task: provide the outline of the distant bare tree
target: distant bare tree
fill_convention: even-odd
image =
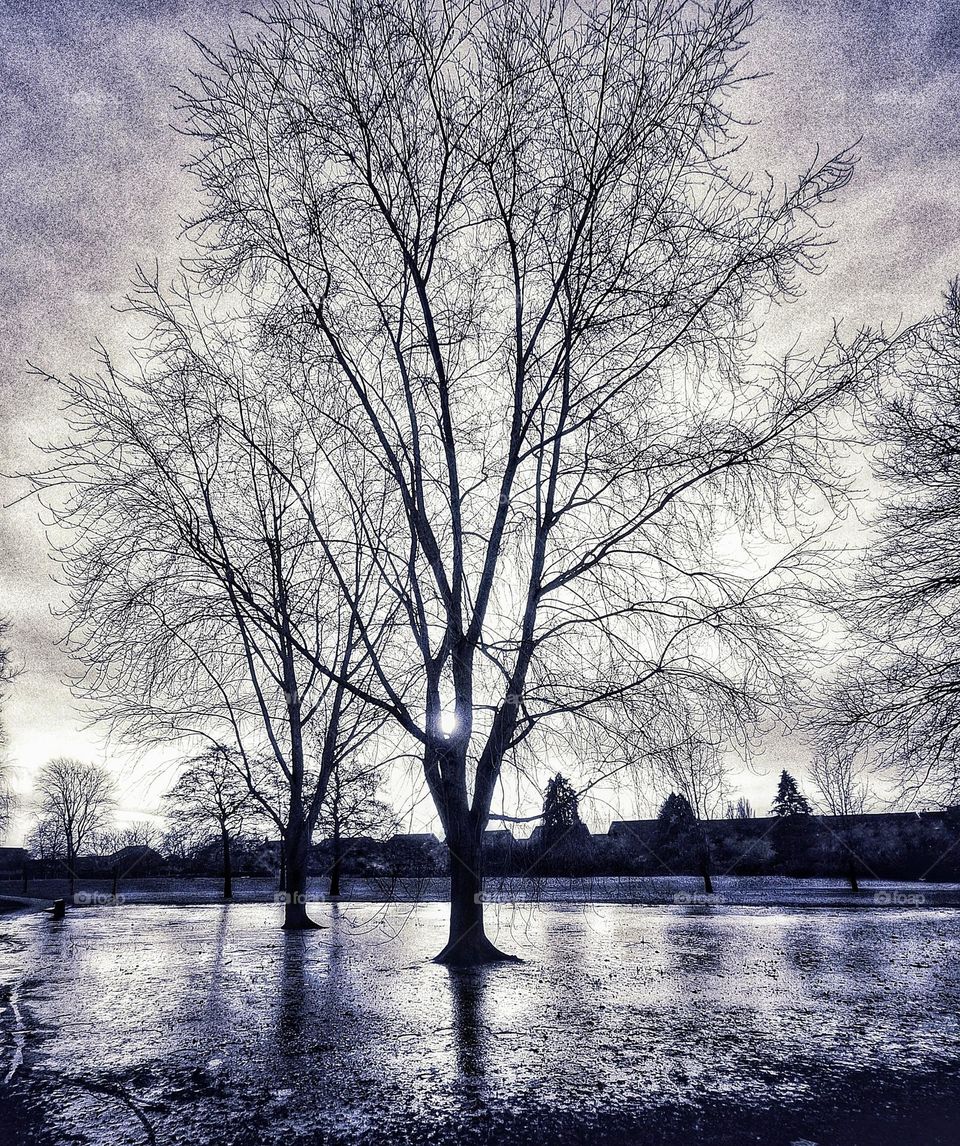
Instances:
[[[142,819],[134,821],[117,831],[115,838],[118,848],[134,847],[155,849],[163,835],[158,826],[151,820]]]
[[[815,755],[811,765],[810,776],[818,795],[816,802],[824,813],[839,819],[841,831],[834,838],[844,872],[852,890],[859,891],[858,861],[849,839],[851,825],[847,822],[851,817],[861,815],[866,811],[870,802],[870,791],[860,763],[841,748],[824,748]]]
[[[746,797],[739,797],[735,804],[733,801],[729,801],[726,807],[725,818],[730,819],[750,819],[755,817],[755,812],[751,803]]]
[[[59,819],[51,816],[43,816],[37,820],[26,839],[26,847],[32,857],[40,861],[66,860],[66,838]]]
[[[697,820],[714,818],[720,814],[728,789],[728,771],[723,755],[723,746],[712,742],[701,736],[691,735],[657,754],[654,765],[657,788],[679,794],[685,798]]]
[[[523,742],[574,720],[615,726],[625,706],[641,707],[651,719],[674,704],[724,709],[743,719],[777,692],[786,664],[800,577],[811,573],[803,546],[836,488],[836,475],[823,466],[836,403],[853,386],[859,359],[835,348],[821,360],[762,368],[750,361],[753,304],[790,295],[822,246],[816,215],[852,172],[846,153],[813,167],[783,194],[729,170],[734,126],[724,106],[751,17],[750,4],[653,5],[637,0],[580,8],[547,0],[503,0],[479,7],[397,0],[276,4],[249,42],[207,52],[207,72],[185,100],[205,201],[195,234],[206,244],[206,284],[245,291],[267,338],[286,338],[296,359],[310,364],[309,385],[292,387],[351,513],[317,532],[376,670],[360,692],[417,746],[451,855],[451,924],[441,962],[472,963],[504,958],[483,934],[482,840],[502,767]],[[404,620],[381,646],[384,598],[356,593],[350,571],[359,552]],[[777,554],[771,566],[725,560],[715,542],[733,534],[741,552]],[[292,482],[306,503],[313,491]]]
[[[126,848],[155,848],[162,838],[161,830],[150,820],[138,820],[122,827],[115,826],[99,831],[91,843],[99,854],[109,855]]]
[[[51,760],[39,770],[35,783],[37,815],[50,838],[61,838],[67,868],[71,895],[75,890],[76,858],[96,837],[98,832],[107,824],[115,806],[113,779],[102,767],[65,757]]]
[[[678,864],[694,865],[703,880],[705,895],[714,895],[712,876],[712,859],[709,840],[699,820],[684,794],[671,792],[666,798],[658,814],[655,838],[655,850],[657,857],[669,867]]]
[[[158,848],[164,856],[181,863],[187,860],[193,851],[194,841],[192,834],[186,827],[173,823],[165,829],[158,844]]]
[[[243,770],[223,746],[215,745],[188,760],[175,785],[165,796],[170,815],[200,843],[212,834],[219,838],[222,852],[223,899],[232,899],[232,884],[231,842],[242,830],[245,816],[249,817],[259,806],[252,796],[244,778]]]
[[[865,556],[845,607],[852,632],[851,649],[828,707],[820,738],[824,761],[847,763],[862,758],[898,785],[900,799],[934,801],[946,806],[960,803],[960,453],[960,282],[951,283],[942,312],[906,331],[891,343],[875,400],[868,408],[867,442],[883,496],[874,525],[876,540]]]
[[[825,814],[841,817],[860,815],[867,811],[870,800],[869,786],[860,765],[854,758],[839,750],[818,752],[811,763],[810,778],[818,794],[817,803]]]
[[[380,834],[397,829],[398,823],[392,808],[376,795],[382,778],[382,770],[373,763],[354,758],[349,761],[339,761],[333,770],[320,817],[320,826],[330,837],[332,852],[329,886],[329,895],[335,897],[340,895],[344,840],[352,836]]]

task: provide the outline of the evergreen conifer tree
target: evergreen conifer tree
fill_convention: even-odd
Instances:
[[[811,807],[808,801],[799,790],[796,780],[789,772],[783,770],[779,781],[777,793],[772,806],[773,815],[780,817],[811,814]]]

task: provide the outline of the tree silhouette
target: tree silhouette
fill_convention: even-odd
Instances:
[[[784,769],[781,774],[776,795],[773,802],[771,810],[773,815],[779,817],[786,817],[798,815],[809,816],[812,810],[808,800],[800,792],[795,778]]]
[[[852,585],[841,591],[840,602],[850,627],[848,649],[823,715],[820,750],[825,759],[860,760],[896,783],[904,801],[927,800],[946,807],[960,803],[960,469],[957,447],[960,431],[960,279],[950,284],[941,311],[892,339],[882,361],[872,401],[866,404],[865,443],[882,497],[873,525],[875,541],[864,555]]]
[[[847,352],[836,348],[810,362],[789,358],[768,370],[751,360],[756,306],[791,295],[820,258],[819,210],[852,174],[846,153],[808,170],[783,194],[731,175],[726,159],[738,129],[725,103],[751,17],[749,5],[677,6],[622,0],[594,9],[506,0],[483,6],[413,5],[397,0],[333,0],[325,5],[279,4],[248,40],[206,51],[206,68],[185,100],[203,198],[197,228],[207,289],[235,290],[259,317],[263,339],[284,341],[292,361],[310,363],[309,383],[289,390],[327,456],[332,489],[349,510],[339,524],[323,513],[308,515],[377,672],[350,685],[416,749],[451,853],[450,930],[440,961],[467,964],[503,958],[483,929],[483,837],[502,770],[530,737],[550,740],[577,718],[617,727],[627,707],[655,720],[672,707],[730,712],[743,722],[776,697],[788,669],[798,586],[812,569],[803,505],[834,496],[837,481],[821,467],[836,407],[854,383]],[[712,542],[734,521],[770,540],[783,559],[744,575],[717,558]],[[363,598],[349,570],[375,570],[384,591]],[[342,682],[337,664],[313,652],[316,672]],[[307,504],[317,488],[288,473],[291,490]],[[386,608],[394,609],[389,640],[378,648]]]
[[[243,767],[224,746],[216,745],[189,759],[173,787],[165,796],[170,813],[179,825],[192,833],[195,843],[203,843],[211,833],[220,839],[222,854],[223,897],[230,900],[233,894],[232,883],[231,842],[242,830],[244,817],[254,815],[259,806],[252,797],[245,779]]]
[[[306,384],[307,367],[290,362],[284,346],[259,337],[249,323],[205,305],[184,280],[168,292],[141,273],[128,307],[151,331],[124,372],[103,351],[98,374],[57,379],[68,409],[68,434],[47,450],[49,465],[32,479],[61,529],[57,554],[69,585],[70,648],[81,669],[74,690],[116,733],[134,744],[230,744],[264,815],[275,819],[277,786],[283,790],[283,817],[276,822],[283,853],[284,928],[312,927],[306,908],[307,856],[329,777],[337,761],[362,749],[384,718],[356,695],[390,608],[361,633],[354,612],[374,574],[354,550],[351,574],[342,561],[336,573],[351,580],[347,599],[316,541],[315,530],[337,506],[305,505],[291,482],[326,491],[333,484],[322,448],[288,391]],[[362,493],[363,481],[355,471],[353,494]]]
[[[853,891],[859,891],[857,857],[849,842],[851,818],[865,813],[870,799],[870,792],[859,761],[841,748],[820,750],[814,757],[811,768],[811,778],[818,794],[818,802],[823,811],[839,820],[841,830],[835,839],[835,852]]]
[[[755,813],[751,802],[746,797],[739,797],[735,804],[732,801],[728,801],[725,814],[725,818],[730,819],[749,819],[754,817]]]
[[[348,761],[338,761],[333,769],[319,819],[319,827],[329,835],[332,850],[328,894],[332,897],[340,896],[344,838],[382,832],[395,825],[395,816],[390,806],[376,796],[382,777],[381,769],[374,764],[355,758]]]
[[[772,837],[782,867],[790,874],[803,875],[808,869],[814,841],[814,823],[810,804],[799,790],[796,780],[788,771],[782,770],[771,812],[776,817]]]
[[[579,813],[579,798],[571,783],[558,772],[547,784],[544,796],[542,819],[542,838],[548,846],[554,845],[565,835],[583,825]]]
[[[658,815],[655,836],[655,851],[660,860],[669,867],[693,867],[703,879],[705,894],[714,894],[712,879],[709,844],[703,829],[688,800],[683,794],[671,792],[665,800]]]
[[[584,848],[589,844],[589,832],[579,815],[579,797],[572,785],[562,774],[557,773],[548,782],[545,788],[541,816],[541,825],[537,832],[536,869],[544,873],[555,871],[568,873],[583,869]]]
[[[51,833],[62,842],[68,874],[70,894],[74,894],[76,875],[76,858],[85,847],[89,846],[106,823],[115,806],[113,779],[102,767],[61,756],[50,761],[39,770],[35,783],[38,819],[48,837]]]

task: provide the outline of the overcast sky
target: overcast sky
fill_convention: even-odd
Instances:
[[[186,71],[196,59],[185,29],[212,43],[245,24],[241,3],[126,0],[32,0],[23,4],[0,2],[0,35],[2,107],[0,210],[0,468],[5,474],[31,465],[31,441],[57,436],[56,395],[27,373],[30,360],[54,372],[89,369],[94,338],[110,343],[123,327],[115,307],[137,260],[175,264],[181,217],[191,211],[191,185],[181,169],[185,143],[169,126],[176,121],[174,85],[190,83]],[[751,134],[750,159],[782,178],[810,163],[818,146],[833,151],[860,138],[856,180],[837,203],[829,268],[777,323],[813,341],[834,316],[851,324],[909,321],[936,307],[946,279],[960,272],[960,200],[957,167],[960,150],[960,5],[946,1],[885,3],[773,0],[758,3],[759,20],[750,45],[749,70],[766,73],[737,96],[741,115],[758,122]],[[0,513],[0,610],[13,621],[12,650],[25,669],[4,706],[10,758],[26,791],[32,771],[52,755],[69,754],[105,761],[120,777],[124,816],[153,808],[164,783],[150,768],[130,769],[85,723],[63,683],[62,622],[50,613],[60,599],[35,506],[24,505]],[[765,776],[745,775],[741,787],[765,811],[782,761],[771,743]],[[17,496],[19,486],[5,480],[5,502]]]

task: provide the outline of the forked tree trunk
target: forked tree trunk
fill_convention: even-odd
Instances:
[[[232,869],[230,839],[226,828],[221,828],[223,864],[223,898],[226,900],[232,899],[233,895],[232,882]]]
[[[500,951],[485,935],[483,906],[483,852],[480,830],[467,812],[462,816],[447,840],[450,862],[450,922],[448,943],[434,960],[438,963],[455,966],[469,966],[495,962],[520,962],[516,957]]]
[[[310,834],[303,813],[292,807],[283,844],[285,856],[284,917],[282,928],[288,930],[318,929],[320,925],[311,920],[307,913],[307,872],[310,838]]]
[[[69,894],[72,901],[75,891],[75,856],[71,847],[68,847],[67,854],[68,878]]]

